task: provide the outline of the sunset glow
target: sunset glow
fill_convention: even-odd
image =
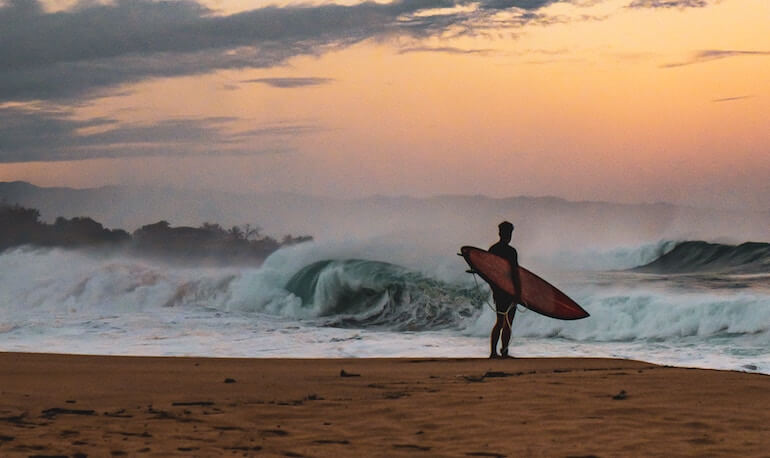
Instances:
[[[350,10],[321,10],[328,3],[287,3],[277,9],[261,2],[206,1],[204,8],[182,1],[166,4],[165,16],[153,10],[151,1],[90,3],[51,1],[38,10],[34,1],[7,1],[0,9],[0,117],[0,180],[81,187],[120,183],[256,191],[280,190],[332,196],[469,194],[512,195],[555,195],[570,199],[633,202],[667,201],[700,206],[770,208],[770,3],[751,0],[693,2],[648,0],[452,2],[426,1],[371,4],[345,3]],[[54,29],[29,27],[59,16],[103,18],[106,23],[132,10],[138,23],[126,16],[125,34],[117,33],[101,49],[77,47],[99,39],[99,30],[70,29],[71,42],[58,48]],[[165,32],[214,18],[220,20],[213,36],[192,35],[200,43],[163,42]]]

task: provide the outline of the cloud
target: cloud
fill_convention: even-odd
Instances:
[[[665,64],[660,67],[665,68],[671,68],[684,66],[716,60],[734,57],[747,56],[770,56],[770,51],[758,51],[736,50],[704,50],[697,52],[688,60],[680,62]]]
[[[739,96],[722,98],[714,99],[711,101],[717,103],[734,101],[746,99],[755,97],[751,95],[745,95],[743,96]]]
[[[398,51],[399,54],[418,53],[439,53],[464,55],[473,54],[485,55],[494,51],[490,49],[464,49],[453,47],[439,47],[419,46],[417,47],[413,47],[403,48]]]
[[[262,83],[277,88],[294,88],[327,84],[335,80],[330,78],[316,77],[283,77],[279,78],[259,78],[242,81],[244,83]]]
[[[530,10],[539,9],[550,5],[551,4],[560,2],[562,0],[485,0],[481,2],[482,8],[499,10],[515,8]]]
[[[288,123],[278,123],[244,131],[238,132],[232,136],[237,137],[257,137],[269,135],[270,136],[296,136],[320,131],[322,129],[318,126],[314,124]]]
[[[65,102],[99,95],[120,85],[152,78],[202,74],[221,69],[266,68],[277,66],[298,55],[315,55],[371,39],[385,39],[396,36],[417,39],[439,36],[446,33],[472,33],[488,27],[521,27],[530,23],[547,24],[549,18],[536,11],[560,0],[396,0],[390,3],[367,2],[351,5],[326,4],[320,5],[267,6],[244,12],[223,16],[193,1],[116,0],[109,2],[80,1],[73,9],[47,13],[36,0],[11,0],[0,4],[0,101],[51,100]],[[511,17],[500,21],[496,16],[502,9],[511,9]]]
[[[285,148],[286,139],[319,130],[313,123],[280,123],[237,132],[233,118],[177,118],[151,124],[124,124],[113,118],[77,119],[67,107],[91,103],[94,97],[130,93],[127,85],[150,79],[205,74],[224,69],[255,69],[276,67],[299,55],[315,56],[369,40],[392,40],[396,43],[413,43],[399,52],[437,52],[453,54],[484,54],[490,50],[421,46],[429,38],[436,39],[508,28],[561,23],[572,19],[547,14],[541,11],[553,3],[591,4],[597,0],[395,0],[389,3],[366,2],[351,5],[329,4],[297,4],[283,7],[267,6],[224,16],[193,0],[78,0],[71,8],[53,10],[42,7],[39,0],[0,0],[0,162],[52,161],[110,157],[222,154],[248,154]],[[259,78],[247,81],[284,89],[330,84],[334,80],[320,77],[295,77],[291,78]]]
[[[153,124],[121,124],[115,119],[104,117],[82,120],[74,119],[70,111],[50,109],[33,109],[15,106],[0,109],[0,163],[42,161],[57,161],[101,158],[227,154],[254,154],[287,149],[285,139],[320,130],[313,124],[284,123],[274,124],[232,134],[227,131],[227,126],[238,118],[227,117],[185,118],[164,120]]]
[[[677,8],[681,9],[688,8],[700,8],[708,6],[709,2],[706,0],[635,0],[627,7],[636,9],[647,8]]]

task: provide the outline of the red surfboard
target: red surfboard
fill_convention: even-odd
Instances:
[[[519,265],[519,271],[521,283],[521,295],[522,305],[540,314],[553,318],[565,320],[575,320],[589,317],[588,313],[574,301],[554,286],[528,270]],[[463,246],[460,253],[474,272],[480,276],[491,285],[495,286],[512,295],[516,295],[510,263],[506,259],[479,248],[468,246]]]

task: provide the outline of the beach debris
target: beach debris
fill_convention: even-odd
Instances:
[[[748,370],[755,371],[759,368],[756,365],[752,364],[745,364],[747,365],[743,365],[742,367]]]
[[[226,449],[230,450],[243,451],[258,451],[262,450],[262,446],[234,446],[230,447],[226,447]]]
[[[145,431],[140,433],[132,432],[118,432],[120,435],[128,437],[141,437],[148,438],[153,437],[149,432]]]
[[[0,417],[0,421],[11,423],[19,427],[29,427],[34,428],[34,423],[24,421],[24,418],[28,415],[25,411],[22,414],[4,417]]]
[[[238,430],[243,431],[243,428],[235,426],[214,426],[213,429],[223,431],[234,431]]]
[[[486,371],[483,375],[479,376],[465,375],[458,376],[464,379],[469,382],[483,382],[487,378],[502,378],[516,376],[524,375],[524,372],[519,372],[511,373],[500,371]],[[535,371],[531,371],[530,373],[535,373]]]
[[[360,377],[360,374],[346,372],[344,369],[341,369],[340,373],[340,377]]]
[[[236,383],[236,380],[232,378],[225,378],[224,381],[224,383],[228,384],[232,383]]]
[[[214,405],[214,402],[208,401],[190,401],[188,402],[172,402],[172,406],[210,406]]]
[[[514,375],[515,374],[499,371],[488,371],[482,376],[485,378],[496,378],[509,377]]]
[[[612,397],[613,400],[623,400],[627,398],[627,394],[625,390],[621,390],[619,393],[613,396]]]
[[[179,417],[167,411],[162,410],[154,409],[152,405],[147,405],[147,413],[155,415],[150,419],[169,420],[174,420],[185,423],[192,422],[200,422],[202,421],[196,418]],[[205,410],[203,414],[206,414]]]
[[[289,401],[279,401],[275,403],[276,405],[285,406],[296,406],[304,404],[304,400],[291,400]]]
[[[400,449],[410,449],[414,450],[427,451],[431,450],[431,446],[422,446],[414,444],[393,444],[393,448]]]
[[[177,419],[173,415],[166,411],[154,409],[152,405],[148,405],[147,409],[147,413],[156,415],[156,416],[151,418],[155,419]]]
[[[61,414],[78,415],[94,415],[96,411],[92,410],[78,409],[54,408],[50,408],[42,411],[42,415],[47,418],[52,418],[56,416]]]

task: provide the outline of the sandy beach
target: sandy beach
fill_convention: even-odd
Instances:
[[[88,356],[0,353],[0,456],[252,456],[562,456],[770,456],[770,377],[758,374],[665,367],[634,361],[606,359],[263,359],[226,359]]]

